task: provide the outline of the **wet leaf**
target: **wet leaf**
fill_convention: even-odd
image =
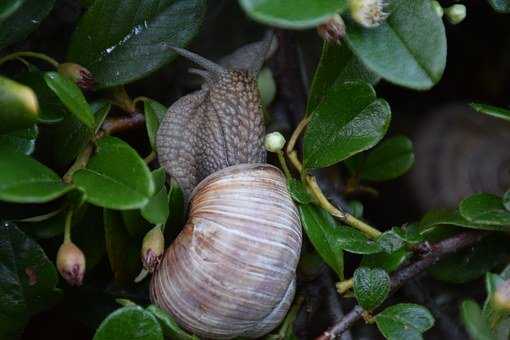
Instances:
[[[355,270],[353,278],[353,288],[354,294],[359,304],[366,310],[372,310],[379,306],[388,297],[390,290],[390,277],[385,270],[378,268],[371,268],[361,267]]]
[[[128,306],[117,310],[112,313],[101,323],[94,336],[93,340],[124,340],[128,339],[133,340],[164,340],[163,333],[161,328],[155,316],[151,313],[138,306]]]

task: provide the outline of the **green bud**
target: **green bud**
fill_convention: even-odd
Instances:
[[[83,280],[86,266],[85,257],[82,251],[71,241],[64,241],[58,250],[56,263],[58,271],[67,282],[72,286],[80,286]]]
[[[18,83],[7,78],[0,76],[0,133],[4,133],[27,128],[32,126],[37,121],[39,112],[39,107],[37,98],[32,89],[24,85]]]
[[[273,132],[266,135],[264,141],[264,145],[267,151],[276,153],[281,151],[284,146],[286,142],[286,141],[283,135],[279,132]]]
[[[145,236],[143,240],[141,252],[142,263],[144,268],[149,272],[153,272],[159,264],[162,258],[164,251],[164,236],[159,226],[156,226],[148,232]]]
[[[466,16],[466,8],[464,5],[460,4],[455,4],[445,10],[446,15],[450,23],[454,25],[458,24],[464,20]]]

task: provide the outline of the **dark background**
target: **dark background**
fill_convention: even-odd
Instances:
[[[464,1],[468,13],[465,21],[455,27],[445,22],[448,40],[448,58],[446,70],[441,81],[431,91],[421,92],[401,88],[383,81],[376,86],[378,96],[386,99],[392,107],[393,119],[389,134],[404,133],[415,142],[416,130],[438,115],[433,112],[458,111],[466,116],[476,114],[467,110],[467,102],[478,101],[504,106],[509,103],[510,91],[510,16],[496,13],[484,0]],[[48,311],[34,317],[27,327],[23,339],[92,339],[94,329],[107,314],[116,307],[113,298],[115,294],[132,295],[134,300],[147,298],[127,289],[106,289],[100,283],[86,289],[67,289],[64,301]],[[200,35],[189,48],[210,59],[217,59],[245,43],[257,40],[263,32],[263,27],[248,20],[238,7],[237,1],[210,1],[210,8]],[[358,197],[365,205],[365,218],[383,228],[418,220],[423,213],[424,200],[441,202],[441,197],[419,198],[412,172],[402,178],[374,186],[381,194],[376,198],[364,195]],[[435,305],[440,317],[434,330],[428,333],[426,337],[445,336],[452,338],[465,338],[457,319],[458,297],[469,295],[481,300],[484,295],[483,280],[456,286],[439,283],[425,278],[413,282],[396,297],[426,303]],[[78,0],[58,0],[53,11],[27,40],[9,48],[4,54],[17,50],[31,50],[45,53],[61,61],[65,61],[66,48],[77,21],[83,9]],[[197,80],[185,72],[189,64],[180,59],[147,78],[126,87],[132,97],[147,96],[169,105],[178,97],[196,88]],[[302,77],[310,79],[317,63],[322,43],[314,30],[294,32],[279,32],[293,43],[297,44],[303,60]],[[295,121],[295,115],[282,108],[282,96],[278,95],[271,108],[275,115],[273,125],[290,127]],[[487,172],[476,178],[494,177],[492,170],[502,164],[481,167],[477,164],[457,164],[452,161],[451,176],[455,178],[457,168],[468,169],[478,174],[480,168]],[[311,337],[330,323],[329,315],[320,315],[320,306],[315,329],[300,332],[303,337]],[[449,162],[434,155],[417,155],[417,166],[430,167],[437,162]],[[110,274],[106,260],[92,273],[106,281]],[[374,338],[376,333],[369,329],[356,334],[355,338]],[[131,143],[143,150],[146,146],[146,140],[136,145],[138,136],[130,134]],[[13,75],[20,70],[17,65],[11,64],[2,70]],[[433,142],[439,145],[447,143],[448,133]],[[457,153],[470,153],[470,149],[459,144]],[[340,168],[334,168],[329,170],[336,176],[346,173]],[[510,151],[500,157],[505,161],[509,159]],[[287,84],[292,88],[300,88],[303,84]],[[451,2],[443,1],[441,5],[446,6]],[[279,67],[272,61],[271,68]],[[299,76],[290,78],[299,81]],[[487,148],[489,154],[493,149]]]

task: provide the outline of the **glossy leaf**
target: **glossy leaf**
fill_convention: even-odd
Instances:
[[[340,237],[340,231],[344,228],[338,226],[332,216],[325,211],[310,204],[308,205],[300,205],[299,208],[301,219],[305,232],[317,251],[328,265],[336,272],[341,279],[343,279],[343,253],[338,241]]]
[[[150,312],[158,321],[161,327],[166,338],[170,339],[185,340],[198,340],[199,338],[193,335],[189,334],[181,328],[179,326],[176,322],[167,312],[160,308],[154,305],[151,305],[146,308],[146,311]]]
[[[382,249],[387,253],[392,253],[400,249],[404,246],[404,242],[401,237],[400,237],[392,230],[388,230],[390,231],[385,231],[383,234],[378,237],[377,241],[381,248]]]
[[[186,211],[183,192],[175,180],[171,180],[170,186],[168,194],[169,216],[167,220],[167,224],[171,226],[171,228],[165,228],[165,239],[172,239],[176,237],[181,228],[184,224],[185,220],[185,215]]]
[[[349,252],[359,254],[372,254],[381,252],[382,250],[381,246],[377,242],[370,240],[361,232],[351,227],[345,226],[341,226],[338,235],[338,243],[341,248]]]
[[[38,122],[49,124],[53,124],[62,121],[64,117],[68,112],[66,108],[56,95],[48,86],[44,78],[45,73],[37,70],[23,73],[17,80],[17,81],[30,87],[36,93],[39,104],[39,115]]]
[[[321,57],[313,78],[307,105],[307,112],[312,113],[324,98],[329,88],[336,86],[349,81],[363,81],[374,85],[380,77],[367,70],[358,57],[355,56],[346,44],[341,45],[324,42]]]
[[[461,306],[461,317],[468,332],[473,339],[482,340],[496,340],[496,339],[491,332],[488,322],[482,314],[482,312],[479,306],[475,301],[471,300],[465,300]]]
[[[146,124],[147,132],[151,146],[155,151],[155,142],[156,134],[158,130],[160,123],[166,114],[167,108],[162,105],[156,101],[152,100],[146,100],[144,103],[144,109]]]
[[[288,188],[292,198],[295,201],[302,204],[307,204],[312,202],[313,200],[311,196],[308,192],[305,186],[301,181],[292,178],[287,181]]]
[[[349,21],[347,28],[347,42],[353,51],[368,69],[390,82],[413,89],[429,89],[441,79],[446,63],[446,39],[444,26],[441,19],[437,16],[431,2],[427,0],[394,0],[388,10],[391,14],[389,18],[377,28],[364,28]]]
[[[485,104],[479,103],[471,103],[470,106],[477,111],[498,118],[508,121],[510,121],[510,110]],[[509,6],[509,10],[510,12],[510,8]]]
[[[358,302],[364,309],[369,311],[374,309],[380,305],[388,297],[390,290],[390,277],[383,269],[377,268],[372,268],[360,267],[355,270],[353,278],[353,288],[354,294]]]
[[[143,207],[141,211],[142,216],[148,221],[156,225],[161,224],[165,224],[169,216],[169,207],[168,196],[167,191],[165,186],[166,178],[166,174],[164,168],[160,168],[152,172],[154,179],[155,184],[156,192],[149,200],[146,206]]]
[[[369,152],[363,163],[362,169],[359,178],[371,181],[385,181],[394,179],[406,173],[414,164],[414,156],[412,143],[406,136],[397,136],[388,139],[382,142]]]
[[[115,281],[122,284],[131,283],[141,269],[141,264],[139,255],[142,243],[142,240],[133,238],[129,233],[123,221],[121,212],[107,209],[104,209],[103,213],[105,233],[106,249],[110,265]]]
[[[352,82],[332,87],[328,92],[325,99],[314,112],[304,137],[304,166],[308,169],[330,166],[359,152],[369,149],[379,142],[387,131],[391,117],[390,107],[383,99],[376,99],[375,91],[368,83]]]
[[[0,5],[0,23],[11,15],[18,9],[19,9],[25,0],[4,0]]]
[[[495,10],[502,13],[510,13],[510,1],[508,0],[488,0],[491,5],[494,9]]]
[[[240,5],[251,18],[264,24],[272,26],[285,28],[300,29],[313,27],[328,20],[332,16],[346,7],[346,0],[316,0],[312,1],[302,0],[281,0],[277,1],[269,0],[239,0]]]
[[[170,46],[183,47],[197,34],[206,8],[206,0],[151,0],[147,1],[137,0],[96,0],[89,8],[78,24],[77,28],[72,37],[68,55],[68,59],[85,67],[91,71],[100,87],[109,87],[125,84],[141,78],[158,69],[176,57],[175,53],[171,51]]]
[[[63,183],[60,177],[50,169],[37,161],[29,157],[4,146],[0,146],[0,179],[0,200],[11,202],[24,203],[45,203],[57,198],[72,189],[72,186]]]
[[[0,145],[9,147],[14,150],[21,153],[28,155],[32,154],[34,150],[36,141],[38,134],[38,129],[36,124],[31,127],[26,129],[14,131],[6,134],[0,134]]]
[[[49,72],[45,74],[44,78],[48,86],[59,98],[69,111],[75,115],[81,122],[91,129],[94,129],[95,122],[93,114],[91,109],[79,87],[70,79],[55,72]]]
[[[86,168],[78,171],[74,174],[73,179],[74,183],[85,191],[87,201],[93,204],[104,207],[114,209],[135,209],[144,207],[148,202],[155,190],[152,175],[146,164],[134,150],[128,144],[117,138],[113,137],[106,137],[98,141],[96,153],[90,160]]]
[[[13,224],[0,224],[0,334],[0,339],[14,339],[20,336],[25,325],[31,316],[44,310],[56,302],[59,292],[55,287],[58,282],[58,276],[55,268],[39,245],[27,236]]]
[[[415,304],[401,303],[387,308],[382,312],[375,316],[375,320],[378,328],[386,339],[395,340],[423,339],[422,334],[434,325],[434,319],[430,312],[425,307]]]
[[[408,251],[404,248],[402,248],[394,252],[390,253],[383,252],[375,254],[364,255],[361,262],[361,266],[373,268],[381,268],[388,272],[393,272],[398,268],[407,260],[412,256],[412,253]]]
[[[13,80],[0,76],[0,133],[8,133],[14,131],[31,127],[37,121],[39,113],[39,107],[37,97],[32,89]]]
[[[486,230],[501,230],[505,229],[501,226],[493,225],[488,225],[480,224],[473,222],[467,220],[460,214],[458,210],[448,209],[436,209],[438,210],[433,210],[424,215],[422,219],[419,224],[419,228],[422,233],[438,225],[452,225],[465,228],[477,229]]]
[[[500,197],[490,194],[480,193],[482,194],[476,194],[463,200],[460,204],[459,209],[461,215],[468,220],[475,223],[510,227],[510,211],[506,210]]]
[[[41,22],[48,14],[54,6],[55,0],[25,0],[17,10],[4,20],[0,20],[0,50],[11,44],[22,40],[26,38],[28,34],[38,27]]]
[[[482,276],[488,271],[505,262],[510,253],[510,251],[507,246],[507,240],[497,235],[493,235],[485,238],[480,242],[471,247],[458,252],[447,257],[440,261],[429,269],[433,277],[442,281],[454,283],[462,283],[474,280]]]
[[[420,229],[416,223],[412,223],[412,224],[405,225],[401,227],[393,227],[392,230],[397,236],[407,243],[412,244],[416,244],[424,241],[423,237],[420,233]]]
[[[93,340],[124,340],[128,339],[133,340],[162,340],[164,339],[162,330],[158,322],[153,314],[138,306],[129,306],[116,310],[111,314],[101,323],[94,336]]]

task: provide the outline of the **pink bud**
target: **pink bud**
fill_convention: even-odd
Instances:
[[[60,247],[57,254],[57,258],[56,262],[58,270],[64,279],[72,286],[80,286],[83,280],[86,266],[85,263],[85,257],[83,253],[73,242],[69,241],[65,241]]]
[[[59,65],[58,70],[59,73],[69,78],[73,81],[80,87],[86,90],[92,90],[94,86],[95,80],[91,72],[82,66],[74,63],[63,63]]]
[[[156,226],[147,233],[144,237],[141,252],[142,264],[145,269],[150,272],[154,272],[161,260],[164,252],[164,236],[159,226]]]
[[[325,23],[317,27],[317,31],[320,36],[326,41],[332,43],[340,44],[341,41],[344,37],[346,33],[346,29],[345,24],[343,20],[340,15],[336,14],[329,20]]]

